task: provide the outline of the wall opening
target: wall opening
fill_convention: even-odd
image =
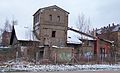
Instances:
[[[43,59],[43,57],[44,51],[40,51],[39,54],[39,59]]]
[[[52,31],[52,37],[55,37],[56,31]]]
[[[49,18],[51,22],[52,20],[52,15],[50,13]]]

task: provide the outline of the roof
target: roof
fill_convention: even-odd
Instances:
[[[65,10],[61,8],[56,5],[52,5],[54,6],[50,6],[38,9],[33,15],[33,16],[41,10],[44,9],[58,9],[65,12],[69,14],[70,13]]]
[[[79,34],[73,31],[69,30],[67,32],[67,43],[76,44],[81,44],[83,42],[81,41],[80,41],[78,37],[79,37]]]
[[[120,25],[118,25],[112,30],[115,31],[120,31]]]
[[[115,42],[113,41],[112,41],[105,39],[98,37],[98,39],[100,39],[102,41],[112,44]]]
[[[80,34],[84,36],[85,37],[92,39],[90,40],[95,40],[97,38],[91,35],[89,34],[91,33],[85,33],[81,31],[77,30],[79,29],[73,28],[68,27],[68,30],[70,30]],[[89,40],[89,39],[88,38],[88,40]]]
[[[101,29],[97,29],[97,34],[101,34]]]
[[[118,23],[117,25],[109,26],[98,29],[96,31],[97,34],[107,33],[108,29],[109,30],[112,32],[119,32],[120,30],[120,25]]]
[[[30,41],[39,41],[36,37],[32,31],[32,30],[27,27],[23,27],[18,25],[16,25],[12,28],[15,30],[15,33],[17,40]]]
[[[67,43],[77,44],[81,44],[83,42],[79,40],[82,40],[80,39],[89,40],[96,40],[90,37],[76,32],[71,30],[68,30],[67,33]]]

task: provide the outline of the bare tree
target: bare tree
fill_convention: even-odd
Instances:
[[[80,14],[78,17],[77,28],[80,30],[78,31],[84,32],[89,34],[90,32],[90,18],[86,18],[84,14]]]
[[[9,24],[9,20],[6,20],[5,22],[4,31],[11,32],[12,28],[10,22]]]
[[[3,30],[4,29],[0,28],[0,44],[2,41],[2,36]]]
[[[91,34],[90,31],[90,18],[85,17],[85,15],[84,14],[80,14],[78,17],[77,27],[81,33],[82,32],[83,32],[87,34]],[[81,50],[77,52],[80,54],[81,52],[81,56],[82,58],[85,54],[84,49],[83,51],[84,46],[83,48],[84,45],[84,43],[81,47]],[[84,37],[86,35],[81,34],[81,36],[77,36],[79,37],[77,38],[83,40],[81,39],[86,39],[88,38]],[[90,60],[89,61],[89,56],[88,59],[88,64]],[[86,40],[86,42],[90,42],[88,41]],[[88,47],[85,48],[88,49]],[[84,40],[84,42],[85,42],[85,41]],[[79,49],[78,48],[78,50],[79,50]]]

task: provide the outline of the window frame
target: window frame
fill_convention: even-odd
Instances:
[[[52,31],[52,33],[51,37],[55,38],[56,36],[56,31]]]
[[[38,14],[34,16],[34,24],[37,25],[35,24],[39,23],[40,19],[39,21],[40,17],[38,16],[41,14]]]
[[[60,21],[60,16],[57,16],[57,21],[61,22]]]
[[[49,20],[52,21],[52,14],[49,15]]]

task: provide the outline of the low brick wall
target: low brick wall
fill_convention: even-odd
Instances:
[[[68,47],[59,47],[57,48],[53,48],[53,49],[51,53],[52,58],[55,63],[67,63],[71,61],[72,59],[72,57],[73,53],[72,55],[73,49],[74,48]]]

